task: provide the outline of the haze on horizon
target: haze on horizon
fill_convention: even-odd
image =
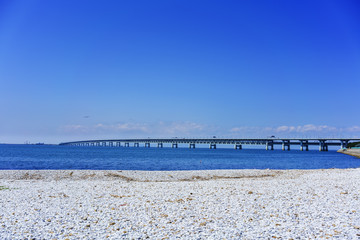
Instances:
[[[104,1],[35,0],[31,1],[3,0],[0,4],[0,143],[23,143],[27,141],[51,143],[89,139],[143,137],[264,137],[273,135],[281,137],[360,137],[360,113],[358,109],[360,84],[360,4],[357,0],[288,1]]]

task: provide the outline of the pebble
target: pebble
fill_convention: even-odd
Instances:
[[[155,239],[298,239],[299,237],[307,239],[320,238],[358,239],[360,234],[360,169],[329,169],[327,170],[231,170],[156,172],[132,171],[0,171],[0,220],[0,239],[142,239],[146,238]]]

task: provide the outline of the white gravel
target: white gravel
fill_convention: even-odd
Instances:
[[[360,169],[331,169],[327,170],[287,170],[283,171],[261,170],[227,170],[160,172],[132,171],[0,171],[0,239],[146,239],[289,239],[312,239],[316,238],[341,239],[360,239]]]

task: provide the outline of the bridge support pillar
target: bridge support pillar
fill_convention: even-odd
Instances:
[[[110,147],[113,147],[114,146],[113,142],[111,142],[109,143]]]
[[[176,143],[172,143],[171,147],[172,145],[172,148],[178,148],[178,144]]]
[[[150,147],[150,143],[145,143],[145,147],[151,148]]]
[[[240,144],[235,144],[234,147],[234,149],[238,149],[241,150],[242,149],[242,145]]]
[[[210,149],[216,149],[216,144],[215,143],[211,143],[209,146]]]
[[[288,140],[283,140],[282,147],[283,152],[287,146],[287,150],[290,150],[290,141]]]
[[[163,143],[158,143],[157,147],[159,148],[163,148]]]
[[[300,150],[303,151],[305,146],[305,150],[308,151],[309,150],[308,145],[309,147],[308,142],[307,140],[300,140]]]
[[[309,151],[308,145],[300,145],[300,151],[303,151],[304,149],[305,146],[305,150],[308,151]]]
[[[271,141],[267,141],[266,144],[266,150],[269,150],[270,147],[270,150],[274,150],[273,142]]]
[[[347,148],[347,147],[349,140],[341,140],[341,149]]]
[[[134,147],[139,147],[139,143],[134,143]]]
[[[125,147],[129,147],[129,142],[125,142],[124,145]]]
[[[319,151],[328,151],[328,144],[326,144],[326,140],[319,140]]]
[[[116,142],[116,147],[121,147],[121,142]]]
[[[105,147],[106,147],[106,142],[102,142],[102,146]]]
[[[96,142],[96,146],[100,146],[100,142]]]
[[[195,149],[195,143],[190,143],[189,146],[190,149],[193,148]]]

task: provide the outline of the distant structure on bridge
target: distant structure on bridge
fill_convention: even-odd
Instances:
[[[129,147],[132,145],[134,147],[139,147],[142,143],[145,147],[149,147],[153,144],[161,149],[165,144],[169,144],[173,148],[178,148],[178,144],[188,144],[189,148],[194,148],[198,144],[208,144],[210,149],[216,149],[216,146],[221,144],[226,145],[233,145],[235,149],[242,149],[242,145],[264,145],[266,150],[274,150],[274,145],[281,145],[283,150],[290,150],[290,146],[295,145],[300,146],[300,151],[308,151],[310,146],[314,145],[319,146],[319,151],[328,151],[328,146],[339,146],[342,148],[346,148],[349,142],[360,141],[360,139],[344,138],[316,138],[318,139],[311,138],[307,139],[303,138],[282,138],[246,139],[229,139],[225,138],[221,139],[215,138],[193,139],[187,138],[167,138],[153,139],[150,138],[146,139],[118,139],[96,140],[91,140],[68,142],[61,143],[58,145],[84,146],[122,147],[120,146]]]

